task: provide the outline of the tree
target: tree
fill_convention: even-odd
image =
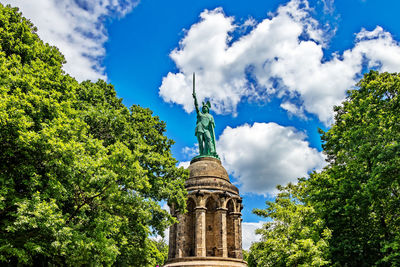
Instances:
[[[163,266],[166,262],[168,258],[168,252],[169,248],[168,244],[165,239],[155,239],[157,240],[152,240],[153,244],[154,244],[156,249],[154,250],[155,252],[155,256],[152,258],[156,259],[156,265]]]
[[[332,231],[332,238],[330,242],[330,248],[333,262],[340,266],[370,266],[374,265],[389,266],[400,266],[400,260],[400,110],[400,75],[372,71],[364,75],[358,84],[358,89],[350,90],[346,99],[341,106],[335,107],[335,124],[326,132],[322,132],[323,148],[327,156],[329,164],[322,173],[312,175],[307,182],[306,192],[307,198]]]
[[[253,212],[258,215],[264,217],[270,217],[272,221],[265,223],[262,228],[257,230],[257,234],[261,234],[261,241],[254,243],[251,247],[248,259],[249,266],[324,266],[329,264],[328,255],[328,242],[330,238],[330,230],[325,227],[323,222],[316,213],[313,207],[306,203],[302,202],[301,194],[301,184],[297,185],[289,184],[286,187],[278,186],[280,192],[274,201],[267,201],[267,208],[263,210],[256,208]]]
[[[163,234],[164,229],[176,220],[158,205],[161,200],[169,201],[184,211],[186,194],[183,185],[188,173],[182,168],[178,169],[170,151],[173,142],[165,136],[165,124],[148,109],[135,105],[128,110],[116,96],[113,86],[101,80],[95,83],[88,81],[80,83],[61,70],[65,60],[58,49],[42,42],[36,34],[36,28],[14,8],[0,4],[0,251],[0,263],[10,265],[45,265],[49,264],[75,266],[86,265],[155,266],[162,258],[162,248],[149,238],[150,233]]]
[[[319,173],[312,173],[308,179],[300,178],[297,186],[280,187],[281,192],[274,202],[267,202],[267,210],[256,210],[257,214],[270,217],[275,220],[268,223],[259,231],[263,236],[263,240],[253,245],[248,258],[260,265],[296,265],[300,263],[291,261],[303,253],[302,248],[295,245],[308,237],[300,235],[305,228],[312,227],[305,233],[313,233],[314,241],[327,239],[327,231],[332,231],[328,247],[322,242],[323,259],[329,260],[333,266],[400,266],[400,97],[400,74],[379,73],[375,71],[371,71],[357,84],[358,88],[348,91],[347,99],[341,105],[335,108],[335,122],[327,132],[321,131],[324,151],[327,157],[328,165]]]

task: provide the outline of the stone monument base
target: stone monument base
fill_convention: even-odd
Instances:
[[[164,266],[165,267],[176,267],[180,266],[191,267],[195,267],[199,266],[204,267],[219,267],[223,266],[238,267],[247,267],[247,263],[244,261],[240,259],[220,257],[181,257],[183,258],[179,258],[169,259],[167,262]]]

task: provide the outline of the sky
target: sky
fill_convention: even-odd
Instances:
[[[209,100],[216,125],[217,151],[234,184],[238,187],[243,198],[243,248],[248,249],[251,243],[259,238],[254,232],[266,220],[251,213],[253,208],[265,208],[265,201],[275,199],[277,185],[295,181],[300,177],[305,177],[312,171],[321,170],[325,165],[318,128],[326,131],[334,121],[333,107],[340,104],[346,97],[346,90],[353,89],[363,74],[371,69],[392,72],[400,72],[400,23],[398,19],[399,1],[393,0],[289,0],[219,0],[169,0],[104,0],[100,1],[78,0],[0,0],[1,3],[19,7],[23,14],[38,27],[38,34],[44,41],[57,46],[66,57],[65,71],[80,81],[103,79],[114,85],[118,95],[128,107],[134,104],[149,108],[167,124],[167,136],[175,141],[172,151],[180,166],[188,166],[190,160],[197,152],[197,140],[194,134],[196,118],[192,96],[192,73],[196,72],[196,91],[199,101]]]

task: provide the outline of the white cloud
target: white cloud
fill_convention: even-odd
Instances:
[[[99,78],[106,79],[102,59],[105,55],[104,44],[108,38],[104,23],[107,17],[121,17],[132,10],[132,9],[139,1],[119,0],[106,0],[100,1],[78,0],[65,0],[61,1],[57,0],[24,0],[6,0],[2,3],[19,7],[25,17],[31,20],[38,28],[38,33],[42,40],[58,47],[65,57],[68,63],[64,66],[65,71],[80,81],[89,79],[94,80]]]
[[[307,118],[304,112],[304,107],[302,106],[298,107],[298,106],[288,101],[286,101],[281,103],[280,107],[286,110],[289,114],[290,115],[294,115],[304,119],[308,119]]]
[[[184,167],[186,169],[189,167],[190,163],[190,161],[182,161],[184,162],[179,162],[177,167],[179,168],[180,167]]]
[[[256,223],[252,222],[243,222],[242,225],[242,245],[243,249],[248,250],[253,242],[257,242],[261,240],[261,235],[257,235],[255,232],[256,229],[262,228],[262,227],[265,222],[261,221],[260,221]]]
[[[249,27],[252,27],[256,25],[257,24],[255,19],[251,17],[247,19],[241,26],[242,27],[245,29]]]
[[[251,126],[247,124],[234,128],[226,127],[220,137],[217,143],[217,150],[222,160],[225,167],[239,182],[241,192],[249,192],[268,195],[272,195],[276,193],[276,186],[279,184],[284,185],[290,182],[296,182],[297,178],[305,176],[311,171],[321,169],[325,163],[324,156],[314,148],[309,147],[309,142],[305,141],[306,135],[291,127],[284,127],[274,123],[255,123]]]
[[[186,159],[187,158],[190,159],[199,154],[199,152],[198,143],[197,143],[192,147],[187,147],[187,146],[182,149],[182,153]]]
[[[323,49],[331,37],[330,33],[324,32],[316,20],[311,17],[307,0],[293,0],[278,8],[277,12],[257,24],[253,21],[252,30],[232,42],[232,34],[236,29],[240,34],[240,29],[250,22],[239,25],[235,24],[233,17],[226,16],[221,8],[203,11],[200,15],[200,21],[191,26],[177,48],[172,51],[170,55],[178,68],[178,73],[168,73],[163,80],[158,92],[165,101],[182,105],[186,112],[190,112],[194,109],[191,93],[191,73],[196,72],[199,101],[209,97],[217,114],[235,113],[238,103],[247,99],[256,99],[267,100],[273,97],[281,98],[287,111],[291,112],[287,104],[294,100],[302,105],[303,113],[293,113],[300,115],[307,113],[316,114],[320,120],[328,125],[332,122],[333,106],[341,103],[345,97],[345,92],[355,84],[361,73],[364,63],[368,62],[368,67],[375,67],[383,71],[400,71],[400,47],[390,34],[378,26],[374,31],[361,30],[356,36],[354,47],[343,52],[332,54],[330,60],[324,60]],[[332,6],[334,1],[325,1]]]

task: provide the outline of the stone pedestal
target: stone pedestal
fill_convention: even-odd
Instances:
[[[234,185],[230,183],[229,176],[219,160],[211,157],[204,157],[193,159],[189,167],[190,176],[185,185],[188,192],[188,196],[187,207],[188,213],[184,214],[176,214],[172,206],[170,211],[178,218],[179,223],[171,226],[169,240],[169,259],[164,267],[187,266],[207,266],[211,267],[216,266],[247,266],[246,262],[242,260],[241,201],[238,189]]]

